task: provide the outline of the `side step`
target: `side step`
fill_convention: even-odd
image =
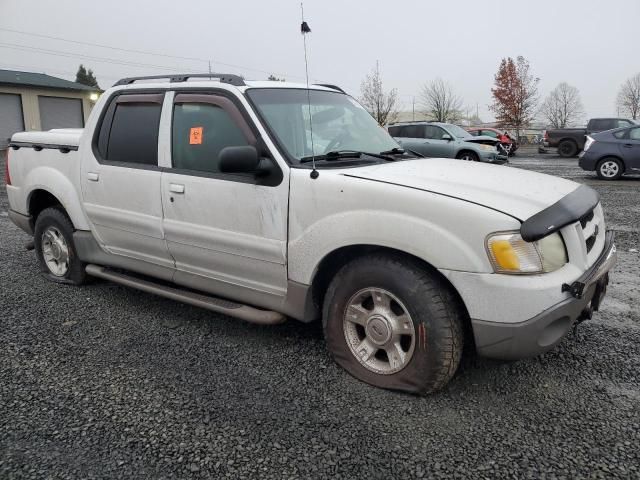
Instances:
[[[285,316],[278,312],[263,310],[222,299],[155,283],[151,281],[140,279],[136,277],[113,271],[105,267],[91,264],[86,266],[86,271],[89,275],[101,278],[146,292],[220,313],[252,323],[264,325],[273,325],[282,323],[286,320]]]

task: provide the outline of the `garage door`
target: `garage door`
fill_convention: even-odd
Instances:
[[[21,99],[20,95],[14,94],[0,94],[0,149],[6,148],[9,138],[15,133],[24,130],[24,126]]]
[[[56,97],[40,96],[38,98],[40,111],[41,127],[42,130],[49,130],[55,128],[79,128],[84,127],[82,107],[82,99],[77,99]]]

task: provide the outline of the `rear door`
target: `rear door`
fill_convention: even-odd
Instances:
[[[105,249],[112,253],[153,263],[157,265],[173,268],[174,263],[168,251],[162,230],[161,173],[158,161],[159,128],[162,114],[163,92],[127,93],[117,94],[110,100],[98,125],[92,151],[84,152],[81,173],[83,203],[88,217],[93,225],[93,233]]]
[[[258,134],[240,101],[229,93],[208,91],[203,93],[175,93],[171,130],[170,165],[162,174],[162,196],[164,208],[163,227],[169,250],[176,262],[175,282],[204,291],[258,305],[278,305],[286,293],[287,279],[286,256],[288,195],[289,182],[278,168],[279,177],[272,181],[265,181],[252,173],[242,174],[222,173],[219,167],[220,152],[226,147],[257,145]]]
[[[418,125],[404,125],[396,127],[396,133],[391,133],[398,142],[401,145],[405,148],[415,151],[425,156],[433,156],[429,142],[425,137],[425,125],[420,124]]]

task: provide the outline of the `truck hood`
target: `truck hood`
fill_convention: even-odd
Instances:
[[[341,173],[347,176],[392,184],[397,186],[417,189],[457,198],[485,206],[505,213],[523,221],[555,203],[578,187],[578,183],[552,176],[510,167],[458,160],[429,158],[395,162],[357,168]]]

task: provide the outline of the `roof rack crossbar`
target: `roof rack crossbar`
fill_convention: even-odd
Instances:
[[[329,84],[314,84],[314,85],[328,88],[336,90],[343,93],[346,93],[343,89],[335,85]]]
[[[185,82],[192,78],[205,78],[216,79],[223,83],[230,84],[236,86],[246,86],[244,79],[240,76],[235,74],[217,73],[202,73],[200,74],[172,74],[147,76],[131,77],[123,78],[117,81],[113,86],[128,85],[143,80],[169,79],[171,83]]]

